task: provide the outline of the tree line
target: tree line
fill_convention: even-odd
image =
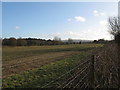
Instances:
[[[13,37],[9,38],[4,38],[2,41],[2,45],[5,46],[36,46],[49,45],[58,45],[71,44],[78,44],[77,42],[73,42],[72,39],[68,39],[68,42],[64,42],[60,40],[62,39],[55,37],[52,41],[51,39],[47,40],[43,39],[31,38],[19,38],[17,39]],[[79,42],[80,45],[82,43],[80,42]]]

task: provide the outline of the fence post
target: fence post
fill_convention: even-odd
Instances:
[[[92,55],[90,62],[90,88],[94,88],[94,55]]]
[[[118,88],[120,88],[120,34],[119,34],[115,36],[115,40],[117,44],[117,52],[118,56],[117,54],[118,58]]]

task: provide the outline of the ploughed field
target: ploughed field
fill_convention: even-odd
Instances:
[[[46,46],[32,46],[14,47],[3,47],[2,54],[2,62],[3,80],[3,87],[41,87],[52,80],[63,74],[67,71],[75,67],[78,62],[83,60],[87,55],[89,55],[97,49],[103,46],[102,44],[73,44],[69,45],[64,45]]]

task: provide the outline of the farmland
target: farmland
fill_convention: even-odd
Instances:
[[[76,66],[76,65],[79,61],[83,62],[82,61],[86,56],[90,55],[98,48],[104,46],[100,44],[72,44],[70,45],[64,45],[46,46],[32,46],[14,47],[3,47],[3,83],[3,87],[41,87],[45,84],[56,78],[64,73],[69,70]]]

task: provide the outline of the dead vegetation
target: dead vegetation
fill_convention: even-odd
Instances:
[[[117,45],[115,44],[109,44],[105,45],[99,53],[95,55],[95,80],[94,84],[95,82],[95,87],[98,88],[117,88],[118,86],[118,74],[117,70],[118,66],[118,61],[117,56],[118,58],[117,53]]]

